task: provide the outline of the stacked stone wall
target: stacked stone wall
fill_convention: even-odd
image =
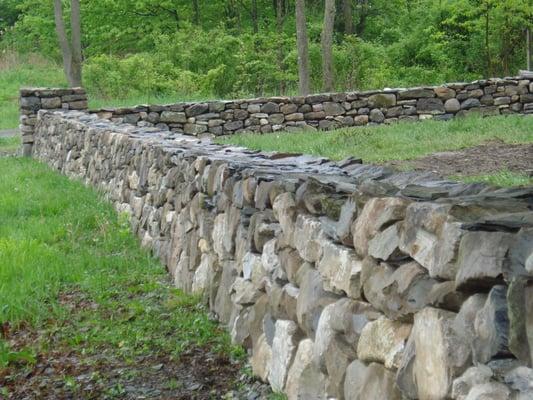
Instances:
[[[254,374],[292,399],[398,400],[403,399],[504,399],[523,400],[533,398],[533,313],[533,188],[496,189],[479,184],[466,184],[440,180],[430,173],[395,172],[385,167],[360,164],[355,158],[335,163],[321,158],[249,151],[241,148],[225,147],[163,130],[115,123],[86,113],[40,111],[35,128],[35,157],[65,174],[103,190],[118,209],[131,215],[131,226],[143,244],[164,262],[178,287],[187,292],[201,294],[211,310],[230,332],[233,341],[247,348]]]
[[[20,123],[19,128],[21,132],[22,140],[22,154],[29,157],[32,153],[34,138],[34,132],[38,111],[42,109],[47,110],[88,110],[88,104],[86,91],[82,88],[53,89],[47,88],[22,88],[20,92],[19,104],[20,108]]]
[[[517,113],[533,114],[533,79],[512,78],[484,80],[467,83],[453,83],[435,87],[422,87],[406,89],[389,89],[378,91],[320,94],[303,97],[275,97],[240,100],[187,103],[179,103],[168,105],[144,105],[126,108],[91,110],[101,117],[116,122],[123,122],[143,127],[155,127],[189,135],[227,135],[246,132],[266,133],[280,131],[315,130],[328,130],[346,127],[427,119],[447,120],[451,118],[475,113],[483,115],[501,115]]]

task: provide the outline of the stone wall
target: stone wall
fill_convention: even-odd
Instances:
[[[169,105],[148,105],[125,108],[94,110],[99,116],[117,122],[124,122],[143,127],[152,126],[190,135],[226,135],[244,132],[257,132],[266,133],[275,131],[312,130],[328,130],[336,128],[402,121],[413,121],[430,118],[444,120],[473,113],[492,115],[519,113],[533,114],[533,80],[517,78],[483,80],[470,83],[456,83],[435,87],[427,87],[361,92],[310,95],[305,97],[278,97],[197,103],[180,103]]]
[[[533,308],[533,188],[502,189],[439,180],[431,174],[396,172],[384,167],[359,164],[355,158],[336,163],[321,158],[254,152],[160,130],[115,123],[86,113],[39,111],[35,131],[34,157],[67,175],[101,189],[120,211],[130,213],[132,229],[149,249],[164,262],[178,287],[189,293],[201,293],[210,309],[231,333],[232,340],[248,349],[254,374],[294,399],[396,400],[401,399],[533,399],[533,313],[525,311]],[[526,88],[518,83],[513,88]]]
[[[19,104],[20,108],[20,128],[22,139],[22,154],[25,156],[31,156],[34,139],[34,129],[37,119],[37,114],[40,109],[51,110],[88,110],[88,105],[87,96],[85,90],[81,88],[55,89],[45,88],[22,88],[20,92]]]

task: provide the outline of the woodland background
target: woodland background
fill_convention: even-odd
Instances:
[[[177,97],[181,98],[238,97],[296,93],[298,88],[298,65],[294,1],[284,0],[81,0],[81,13],[84,84],[93,97],[118,99],[141,95]],[[334,89],[341,90],[399,87],[513,75],[526,64],[526,28],[533,26],[533,1],[527,0],[337,0],[332,44]],[[16,57],[26,63],[47,63],[60,66],[61,52],[55,31],[53,0],[0,0],[0,51],[4,59]],[[305,4],[309,42],[311,91],[317,92],[323,89],[321,36],[324,20],[324,0],[307,0]],[[63,1],[67,29],[70,2]]]

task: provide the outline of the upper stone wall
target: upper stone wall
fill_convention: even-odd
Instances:
[[[490,399],[524,400],[533,398],[533,314],[529,311],[533,306],[533,188],[496,189],[479,184],[465,184],[441,180],[430,174],[395,172],[387,168],[361,164],[355,159],[333,162],[322,158],[250,151],[161,130],[114,123],[86,113],[40,111],[35,125],[35,157],[64,173],[103,190],[119,210],[130,214],[133,232],[165,263],[177,286],[187,292],[200,293],[221,322],[228,327],[233,341],[248,349],[254,374],[293,399],[399,400]]]
[[[19,128],[21,132],[23,145],[22,152],[24,156],[31,156],[34,139],[33,133],[37,118],[38,111],[42,109],[47,110],[87,110],[88,106],[87,96],[85,90],[81,88],[51,89],[53,88],[22,88],[20,92],[19,107],[20,105],[20,123]]]
[[[512,78],[483,80],[467,83],[453,83],[435,87],[422,87],[406,89],[389,89],[378,91],[320,94],[303,97],[275,97],[240,100],[187,103],[180,103],[169,105],[144,105],[126,108],[91,110],[101,117],[117,122],[123,122],[143,127],[154,126],[158,128],[191,135],[226,135],[245,132],[257,132],[266,133],[278,131],[309,130],[327,130],[345,127],[433,118],[443,120],[473,113],[485,115],[494,115],[516,113],[533,114],[533,79]]]

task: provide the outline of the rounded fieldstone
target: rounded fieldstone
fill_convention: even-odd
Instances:
[[[446,112],[456,112],[460,110],[461,108],[461,106],[458,100],[454,98],[450,99],[449,99],[445,102],[444,107]]]
[[[382,123],[385,119],[385,117],[382,111],[378,109],[372,109],[370,112],[370,116],[369,118],[371,122]]]

